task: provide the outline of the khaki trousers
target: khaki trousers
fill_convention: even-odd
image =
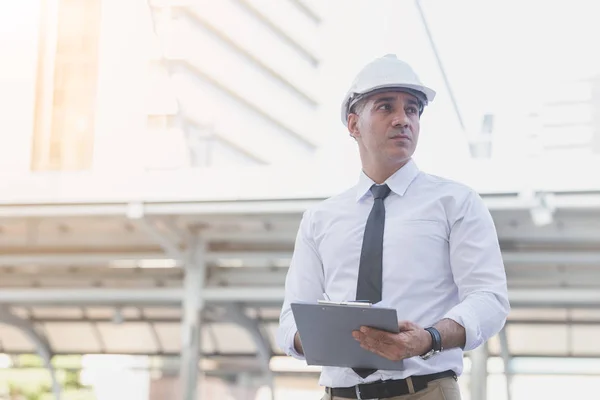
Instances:
[[[362,399],[365,400],[461,400],[460,390],[457,381],[451,377],[447,377],[429,382],[428,387],[425,389],[416,393],[382,399]],[[321,400],[347,400],[346,398],[335,396],[333,397],[326,393]]]

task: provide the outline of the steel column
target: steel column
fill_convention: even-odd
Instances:
[[[500,343],[501,355],[503,360],[505,377],[506,381],[507,396],[507,400],[512,400],[512,378],[513,374],[512,370],[511,357],[509,349],[507,335],[505,326],[499,333],[499,339]]]
[[[487,381],[488,375],[487,364],[489,355],[487,342],[470,352],[471,367],[470,382],[471,400],[486,400],[487,396]]]
[[[180,369],[181,391],[183,400],[197,400],[197,387],[199,370],[200,352],[200,313],[203,307],[202,291],[204,286],[205,274],[205,244],[199,236],[195,235],[190,239],[185,265],[184,289],[183,300],[182,343],[181,355],[182,361]]]
[[[275,395],[274,386],[274,379],[273,374],[270,368],[270,361],[273,354],[271,345],[264,332],[262,332],[260,324],[257,320],[249,317],[245,314],[243,306],[237,303],[229,305],[226,309],[228,314],[232,321],[238,324],[247,330],[251,336],[257,348],[257,354],[260,359],[261,365],[264,371],[264,376],[271,390],[271,399],[273,400]]]

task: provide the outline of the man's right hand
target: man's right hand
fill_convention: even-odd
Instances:
[[[300,339],[299,333],[297,332],[296,331],[294,338],[294,347],[296,352],[301,355],[304,355],[302,345]]]

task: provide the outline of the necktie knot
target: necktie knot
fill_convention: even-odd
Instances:
[[[384,199],[390,194],[391,190],[386,183],[383,185],[373,185],[370,189],[375,199]]]

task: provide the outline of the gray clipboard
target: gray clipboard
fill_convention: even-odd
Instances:
[[[399,332],[397,314],[395,309],[366,306],[327,304],[292,303],[291,307],[300,337],[307,365],[331,366],[355,368],[372,368],[380,370],[404,370],[403,361],[392,361],[362,348],[352,335],[352,331],[359,329],[362,325],[397,333]]]

